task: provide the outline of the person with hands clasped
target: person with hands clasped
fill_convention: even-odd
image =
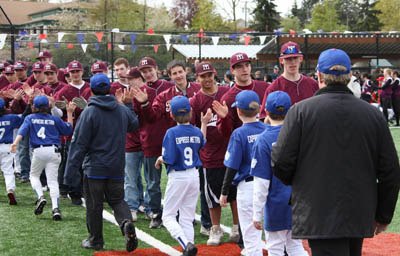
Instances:
[[[280,91],[274,91],[267,96],[266,103],[266,110],[268,113],[266,120],[268,124],[266,130],[259,135],[253,147],[250,175],[254,176],[253,207],[253,223],[256,229],[263,230],[262,221],[264,209],[264,228],[266,236],[266,247],[270,256],[283,256],[286,248],[287,255],[304,256],[308,255],[304,249],[301,240],[296,240],[291,238],[291,208],[289,203],[291,192],[291,187],[285,185],[277,178],[272,174],[271,159],[271,154],[272,146],[276,141],[283,123],[285,116],[291,105],[291,101],[290,97],[286,92]]]
[[[30,173],[30,182],[37,195],[34,213],[38,215],[42,214],[43,209],[47,202],[43,194],[42,186],[39,178],[43,168],[45,170],[48,186],[50,190],[50,194],[52,205],[52,216],[53,220],[61,220],[62,218],[58,203],[59,199],[58,168],[61,161],[61,157],[59,149],[60,145],[60,135],[71,135],[72,131],[73,119],[72,114],[75,109],[74,103],[68,103],[67,110],[68,122],[61,121],[61,118],[49,114],[50,110],[48,97],[44,95],[40,95],[35,97],[33,101],[33,113],[27,116],[19,130],[16,138],[11,147],[11,152],[15,152],[18,144],[25,136],[29,136],[30,140],[30,145],[33,150],[32,161]]]
[[[190,124],[191,116],[191,107],[188,99],[184,96],[174,96],[171,101],[171,117],[179,124],[169,129],[168,129],[163,139],[162,156],[158,157],[154,166],[161,171],[161,163],[166,164],[168,179],[164,200],[164,208],[162,216],[163,225],[165,226],[173,238],[177,240],[183,249],[183,255],[192,256],[197,254],[197,249],[194,244],[194,236],[193,221],[195,214],[200,183],[198,169],[202,164],[200,157],[199,151],[205,144],[207,124],[210,119],[212,114],[209,108],[205,117],[202,115],[202,131]],[[175,219],[179,210],[179,222]]]

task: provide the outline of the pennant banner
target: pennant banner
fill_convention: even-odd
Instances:
[[[74,47],[75,46],[71,43],[68,43],[67,45],[67,49],[73,49]]]
[[[4,46],[6,41],[7,35],[8,34],[0,34],[0,49],[3,49]]]
[[[99,51],[100,49],[100,44],[99,43],[95,43],[94,46],[96,51]]]
[[[101,42],[104,35],[104,32],[96,32],[95,34],[99,43]]]
[[[21,49],[20,48],[20,44],[17,42],[15,42],[14,45],[15,50]]]
[[[169,51],[169,50],[171,46],[171,44],[169,43],[166,44],[167,51]]]
[[[165,35],[163,35],[163,37],[165,41],[166,44],[170,44],[171,35],[169,34]]]
[[[136,34],[130,34],[131,45],[132,44],[134,44],[137,36]]]
[[[65,34],[64,32],[58,32],[58,42],[62,42],[61,41]]]
[[[260,45],[264,44],[266,39],[266,36],[259,36],[260,41]]]
[[[111,43],[108,43],[107,45],[107,49],[110,50],[111,50],[112,46]]]
[[[39,34],[39,39],[41,39],[42,40],[47,38],[47,34]]]
[[[60,44],[59,43],[55,43],[54,46],[54,48],[59,49],[60,48]]]
[[[33,49],[34,47],[34,43],[32,42],[28,42],[27,44],[28,48]]]
[[[82,44],[84,42],[85,36],[83,33],[77,33],[76,35],[78,43]]]
[[[154,48],[154,52],[157,53],[158,51],[159,45],[154,45],[153,48]]]
[[[81,44],[82,49],[85,54],[87,49],[88,44]]]
[[[217,45],[219,41],[220,37],[216,36],[212,36],[211,39],[212,37],[213,45]]]
[[[148,30],[148,34],[151,35],[155,34],[154,33],[154,32],[153,28],[149,28]]]
[[[251,41],[251,37],[247,35],[245,36],[244,37],[245,44],[246,46],[249,45],[250,41]]]
[[[289,34],[292,35],[296,35],[296,31],[292,29],[289,29]]]
[[[125,50],[125,45],[122,45],[120,44],[118,45],[119,49],[124,50]]]
[[[231,34],[230,36],[229,34],[229,39],[236,40],[237,38],[237,34]]]
[[[180,35],[181,39],[183,42],[184,43],[186,43],[184,44],[188,43],[188,35],[184,34],[185,35]]]
[[[133,44],[131,44],[131,51],[132,53],[136,52],[137,48],[137,46]]]
[[[23,31],[19,31],[19,35],[24,36],[22,35],[26,35],[29,33],[25,30],[21,30]]]

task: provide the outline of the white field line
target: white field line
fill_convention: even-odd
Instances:
[[[179,256],[183,253],[166,244],[158,240],[141,230],[137,228],[135,228],[136,230],[136,234],[138,239],[155,248],[161,251],[162,252],[167,254],[171,256]],[[112,214],[105,210],[103,210],[103,217],[105,220],[110,222],[119,227],[118,223],[116,222],[115,218]],[[85,202],[83,198],[83,201],[82,206],[86,208]]]

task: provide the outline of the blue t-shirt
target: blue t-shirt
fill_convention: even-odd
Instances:
[[[0,116],[0,143],[3,144],[11,144],[13,141],[13,130],[19,127],[21,127],[20,126],[22,122],[22,118],[17,115],[13,114],[5,114],[7,115]]]
[[[290,230],[292,227],[292,213],[289,203],[291,192],[291,186],[286,186],[276,177],[272,174],[271,159],[271,154],[272,146],[277,140],[280,130],[282,126],[270,126],[268,125],[266,130],[261,134],[259,136],[253,148],[252,163],[250,174],[256,177],[269,180],[270,181],[269,190],[265,207],[264,208],[264,230],[271,231]]]
[[[232,183],[233,185],[237,185],[241,181],[245,179],[250,176],[251,154],[253,145],[257,138],[259,134],[265,130],[266,126],[264,123],[257,121],[258,122],[246,123],[240,127],[234,130],[231,136],[225,156],[224,163],[225,166],[233,169],[238,171],[235,176]]]
[[[199,128],[195,127],[192,125],[178,125],[169,129],[168,129],[164,137],[162,148],[162,154],[164,162],[167,164],[167,174],[172,170],[179,171],[184,171],[191,168],[196,167],[200,167],[202,164],[200,158],[199,151],[205,145],[205,140]]]
[[[58,117],[43,113],[36,113],[26,116],[22,125],[18,131],[18,135],[22,135],[24,137],[29,134],[30,142],[31,147],[35,148],[41,145],[60,145],[60,135],[72,135],[72,125],[64,121]]]

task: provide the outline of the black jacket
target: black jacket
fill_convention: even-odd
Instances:
[[[101,179],[114,178],[124,178],[125,154],[125,143],[126,133],[134,130],[138,128],[138,120],[136,114],[125,106],[117,103],[114,96],[106,95],[108,96],[92,96],[89,101],[88,105],[81,114],[76,126],[71,143],[69,151],[66,169],[64,177],[66,184],[71,185],[76,185],[76,177],[79,172],[79,167],[83,165],[84,174],[91,178]]]
[[[333,85],[319,90],[315,96],[296,104],[289,110],[277,142],[273,147],[272,156],[274,174],[286,184],[292,185],[293,238],[326,238],[373,237],[373,225],[375,220],[381,223],[390,223],[392,218],[398,196],[400,180],[400,173],[399,162],[393,140],[383,115],[378,109],[355,97],[351,93],[345,86]]]

